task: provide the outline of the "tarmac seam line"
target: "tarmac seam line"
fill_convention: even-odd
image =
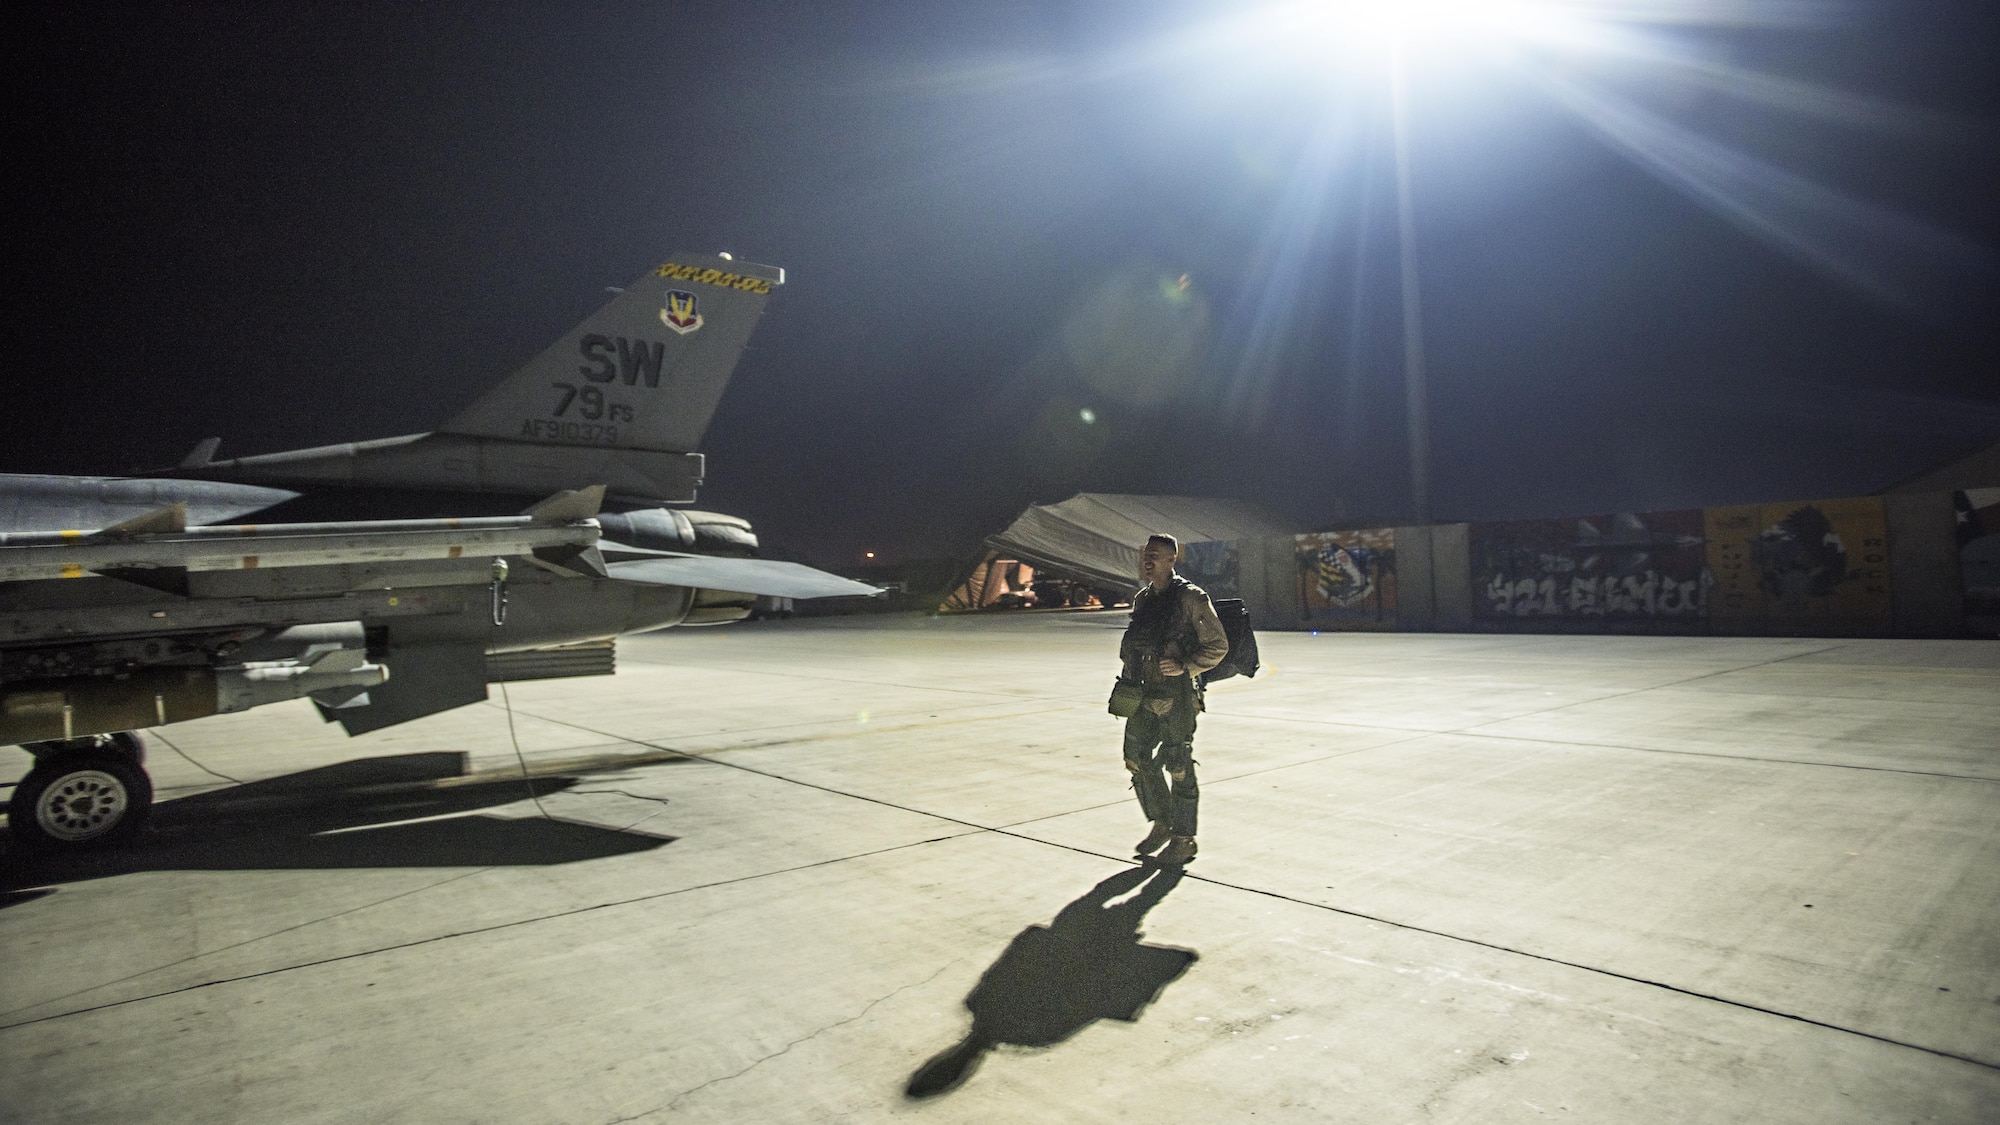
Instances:
[[[1852,1035],[2000,1071],[2000,1062],[1988,1061],[1835,1024],[1627,974],[1385,918],[1294,897],[1278,892],[1243,886],[1192,874],[1196,880],[1368,921],[1631,982]],[[990,833],[1119,862],[1132,863],[1132,860],[987,826],[869,796],[843,791],[821,784],[786,777],[734,763],[718,763],[757,775],[974,828],[980,833]],[[617,738],[621,736],[575,724],[567,724],[603,737]],[[664,751],[670,748],[628,739]],[[1813,651],[1829,651],[1839,645]]]
[[[1307,759],[1293,764],[1302,765],[1402,745],[1429,737],[1461,737],[1521,742],[1573,749],[1604,749],[1637,753],[1700,757],[1739,762],[1855,770],[2000,784],[2000,778],[1847,763],[1738,755],[1707,751],[1674,749],[1488,733],[1469,728],[1418,731],[1407,738],[1396,739],[1320,758]],[[1269,722],[1288,722],[1410,734],[1410,728],[1375,725],[1357,722],[1302,719],[1285,716],[1250,715],[1240,717]],[[1279,765],[1229,778],[1218,778],[1218,782],[1244,776],[1293,768],[1289,765]]]
[[[927,817],[970,828],[973,832],[952,834],[776,870],[563,911],[404,942],[196,984],[0,1026],[3,1031],[191,991],[345,961],[593,912],[777,875],[787,874],[927,845],[967,835],[991,833],[1115,862],[1132,863],[1129,859],[975,823],[757,769],[731,762],[716,762],[733,769]],[[2000,1071],[1998,1063],[1807,1017],[1620,972],[1378,916],[1195,874],[1190,875],[1197,881],[1375,923],[1638,984],[1704,1000],[1971,1064],[1985,1069]],[[543,719],[605,737],[707,761],[714,759],[560,720]],[[1812,654],[1808,651],[1745,667],[1755,667]],[[1718,672],[1691,678],[1700,679],[1725,673]],[[1654,687],[1619,694],[1638,694]],[[1454,732],[1423,732],[1427,734],[1458,733]],[[1812,651],[1828,651],[1841,645]]]
[[[973,724],[1039,716],[1077,708],[1081,704],[1065,703],[1051,699],[1043,702],[1058,702],[1059,706],[991,715],[966,717],[930,722],[915,722],[896,725],[883,725],[769,739],[701,750],[683,750],[666,747],[651,741],[601,732],[574,722],[529,714],[540,721],[570,727],[620,742],[649,747],[686,760],[724,763],[713,756],[726,753],[803,745],[823,741],[844,740],[871,735],[933,729],[944,726]],[[515,777],[519,774],[494,771],[496,776]],[[824,726],[824,722],[812,724],[790,724],[800,726]]]
[[[1805,766],[1900,774],[1910,776],[1992,783],[2000,783],[2000,778],[1847,763],[1827,762],[1780,758],[1766,758],[1704,751],[1635,746],[1610,743],[1584,742],[1471,732],[1465,734],[1472,738],[1527,742],[1554,747],[1604,749],[1641,753],[1700,757],[1739,762]]]
[[[766,1062],[789,1053],[793,1048],[832,1030],[860,1020],[876,1007],[908,991],[927,985],[964,960],[958,957],[946,963],[924,980],[901,986],[870,1002],[855,1014],[819,1028],[787,1043],[781,1049],[763,1056],[734,1072],[704,1081],[684,1091],[662,1106],[628,1117],[619,1118],[606,1125],[620,1125],[670,1110],[689,1097],[709,1087],[738,1078]]]
[[[1663,682],[1519,713],[1443,730],[1426,730],[1430,734],[1466,734],[1476,736],[1478,728],[1557,712],[1577,707],[1588,706],[1650,692],[1668,689],[1703,680],[1750,670],[1839,649],[1845,645],[1836,644],[1746,664],[1731,666]],[[1352,726],[1356,728],[1407,731],[1411,728],[1376,725],[1353,722],[1333,722],[1318,720],[1301,720],[1284,716],[1248,716],[1282,721],[1309,722],[1324,722],[1328,725]]]
[[[204,958],[304,929],[373,908],[493,870],[485,867],[455,875],[323,916],[310,919],[263,934],[148,968],[126,976],[1,1012],[0,1016],[57,1003],[88,992],[111,987]],[[60,1013],[14,1024],[0,1024],[1,1031],[74,1013]],[[149,998],[138,997],[75,1011],[84,1012]],[[169,990],[155,995],[163,996],[179,990]]]
[[[1613,693],[1587,700],[1579,700],[1503,718],[1493,719],[1460,728],[1450,733],[1468,733],[1489,725],[1552,713],[1582,706],[1587,706],[1640,694],[1672,688],[1699,681],[1746,671],[1835,650],[1845,646],[1840,643],[1733,667],[1718,669],[1679,679]]]
[[[1211,777],[1205,784],[1213,786],[1313,764],[1317,764],[1422,739],[1429,736],[1430,731],[1410,737],[1374,745],[1339,751],[1311,758],[1223,776]],[[1129,797],[1112,801],[1107,801],[1017,821],[994,827],[991,831],[1005,832],[1010,829],[1128,803]]]
[[[1454,728],[1421,731],[1413,737],[1363,748],[1352,753],[1404,744],[1428,736],[1453,736],[1539,743],[1554,746],[1613,749],[1634,752],[1707,757],[1725,760],[1868,771],[1994,783],[2000,779],[1940,772],[1834,762],[1755,757],[1710,752],[1538,738],[1487,733],[1479,728],[1653,691],[1669,689],[1700,680],[1758,668],[1846,647],[1838,644],[1827,647],[1644,687]],[[1241,717],[1263,721],[1285,722],[1409,733],[1410,728],[1343,720],[1302,719],[1292,716],[1246,714]]]
[[[936,704],[894,715],[884,714],[884,721],[901,718],[921,712],[954,711],[996,707],[1008,702],[1046,702],[1057,697],[1007,695],[985,702]],[[831,721],[822,719],[757,726],[735,726],[728,728],[728,733],[737,734],[781,731],[822,726]],[[543,717],[527,712],[522,713],[545,722],[563,724],[564,720]],[[496,711],[503,710],[502,705],[489,700],[479,704]],[[625,737],[617,741],[632,741]],[[529,706],[535,705],[531,700]]]
[[[2000,1071],[2000,1062],[1990,1061],[1808,1017],[1625,973],[1391,919],[1192,873],[1183,868],[1184,878],[1427,935],[1620,980],[1864,1038],[1974,1065],[1989,1070]],[[1023,836],[1016,837],[1094,857],[1117,861],[1122,858],[1066,844]]]
[[[826,682],[847,683],[873,687],[883,687],[907,690],[933,691],[986,697],[1001,700],[1023,698],[1015,693],[963,688],[941,687],[934,684],[903,684],[890,681],[854,679],[816,675],[807,676],[796,673],[721,664],[692,664],[649,661],[642,658],[627,658],[627,663],[680,671],[727,671],[739,674],[758,675],[781,679],[804,680],[815,683]]]
[[[497,870],[493,865],[466,871],[364,903],[212,949],[206,950],[109,981],[1,1012],[0,1017],[22,1011],[45,1006],[94,991],[137,980],[145,976],[319,925],[430,891],[460,881]],[[481,814],[479,810],[463,813],[453,813],[438,817],[422,817],[390,824],[416,823]],[[627,833],[665,810],[656,811],[613,831]],[[667,799],[638,796],[619,790],[611,790],[622,795],[663,805],[668,803]],[[334,832],[363,831],[389,826],[385,824],[370,824]],[[543,809],[540,819],[560,823],[562,819],[549,816]],[[18,1025],[0,1025],[1,1030]],[[592,790],[584,792],[601,793],[608,791]],[[173,990],[155,995],[169,995]]]
[[[666,898],[685,893],[721,887],[818,868],[924,846],[975,833],[955,833],[849,855],[837,856],[809,863],[591,905],[442,934],[192,984],[6,1024],[0,1024],[1,1032],[205,989],[454,940]],[[480,874],[493,868],[485,868],[452,878],[458,879]],[[404,895],[419,893],[438,884],[408,890]],[[354,909],[367,909],[382,903],[377,901]],[[300,926],[317,924],[327,919],[316,919]]]

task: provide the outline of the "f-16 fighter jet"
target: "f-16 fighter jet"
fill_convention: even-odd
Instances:
[[[90,845],[131,836],[151,803],[138,729],[305,696],[353,735],[485,699],[490,681],[611,673],[616,635],[676,625],[728,623],[746,616],[756,596],[803,598],[880,593],[875,588],[796,564],[758,559],[748,521],[663,505],[692,499],[703,469],[697,444],[779,270],[678,253],[437,432],[218,462],[210,439],[177,469],[181,474],[289,482],[308,493],[208,480],[0,476],[0,621],[0,744],[20,743],[38,762],[8,804],[13,837],[29,846]],[[463,502],[518,511],[523,494],[546,496],[521,514],[202,526],[275,506],[282,512],[331,498],[349,510]]]

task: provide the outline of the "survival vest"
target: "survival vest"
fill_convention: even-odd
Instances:
[[[1158,592],[1142,589],[1134,598],[1134,605],[1121,647],[1121,657],[1126,661],[1125,676],[1135,679],[1146,678],[1141,670],[1162,657],[1180,658],[1189,650],[1195,639],[1190,635],[1182,636],[1178,612],[1183,593],[1191,584],[1180,575],[1174,575],[1166,589]]]
[[[1193,649],[1196,642],[1191,635],[1183,638],[1174,635],[1175,614],[1182,592],[1191,585],[1183,576],[1175,574],[1167,591],[1144,597],[1132,613],[1121,652],[1140,659],[1169,654],[1177,657]],[[1239,675],[1254,677],[1260,666],[1256,639],[1250,625],[1247,608],[1241,599],[1210,599],[1223,627],[1229,650],[1217,667],[1197,677],[1195,686],[1200,689],[1211,683]]]

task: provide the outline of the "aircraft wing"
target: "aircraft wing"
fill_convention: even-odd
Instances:
[[[612,578],[653,585],[672,585],[759,595],[805,599],[839,596],[876,596],[883,592],[879,588],[795,563],[761,559],[687,555],[645,552],[652,557],[606,562],[607,569]]]

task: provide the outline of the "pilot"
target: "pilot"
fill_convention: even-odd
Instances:
[[[1139,858],[1165,847],[1158,857],[1160,864],[1182,865],[1196,857],[1198,787],[1191,745],[1203,699],[1196,677],[1222,663],[1228,652],[1227,636],[1207,593],[1174,572],[1180,549],[1173,535],[1154,534],[1140,552],[1140,576],[1145,584],[1134,597],[1131,619],[1120,645],[1123,679],[1141,684],[1143,692],[1137,709],[1126,721],[1123,745],[1125,763],[1144,815],[1152,822],[1151,830],[1137,848]]]

